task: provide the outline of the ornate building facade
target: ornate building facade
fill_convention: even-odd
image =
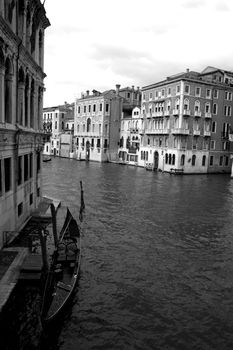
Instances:
[[[43,81],[45,74],[43,70],[44,60],[44,31],[50,24],[43,5],[40,0],[1,0],[0,5],[0,247],[4,244],[4,240],[12,233],[17,232],[27,219],[31,211],[37,207],[41,199],[41,154],[43,147],[42,115],[44,86]]]
[[[74,151],[76,148],[76,158],[79,160],[91,160],[101,162],[115,162],[119,160],[118,150],[119,146],[121,117],[131,116],[133,108],[140,105],[141,101],[141,93],[139,89],[135,90],[134,87],[128,87],[120,89],[120,85],[116,85],[116,90],[109,90],[101,93],[101,92],[94,90],[91,95],[88,91],[75,101],[74,139],[75,140]]]
[[[153,165],[153,169],[170,172],[174,171],[185,173],[228,173],[231,171],[230,156],[231,152],[230,148],[229,135],[232,128],[233,106],[233,73],[212,67],[208,67],[200,73],[187,70],[186,72],[171,76],[165,80],[142,88],[142,103],[141,110],[143,117],[141,136],[142,140],[138,162],[139,165],[144,166],[145,160]]]

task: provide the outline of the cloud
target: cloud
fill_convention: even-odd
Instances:
[[[205,5],[205,0],[184,0],[186,1],[182,3],[181,6],[187,9],[194,9]]]
[[[223,12],[231,10],[230,9],[229,7],[225,2],[221,1],[222,2],[217,2],[216,7],[215,7],[217,11]]]

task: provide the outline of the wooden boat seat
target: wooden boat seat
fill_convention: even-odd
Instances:
[[[64,283],[60,281],[57,283],[57,287],[61,289],[63,289],[67,291],[70,291],[71,290],[71,286]]]

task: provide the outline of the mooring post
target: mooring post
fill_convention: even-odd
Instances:
[[[57,246],[58,242],[57,232],[56,219],[56,213],[55,208],[53,203],[50,204],[52,218],[53,234],[55,247]]]
[[[39,230],[40,234],[40,239],[41,247],[42,257],[43,267],[43,271],[46,272],[48,271],[48,259],[47,255],[46,240],[46,236],[44,228]]]

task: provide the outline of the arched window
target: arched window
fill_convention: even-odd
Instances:
[[[83,132],[85,132],[85,124],[83,124]]]
[[[185,154],[181,155],[181,159],[180,164],[182,166],[184,166],[185,160],[185,155],[183,155]]]
[[[87,132],[90,132],[91,124],[91,120],[89,117],[87,120]]]
[[[192,166],[195,166],[196,160],[196,155],[193,155],[192,158],[192,164],[191,162]]]
[[[169,163],[170,165],[172,161],[172,157],[170,153],[169,155]]]
[[[166,152],[165,157],[165,164],[169,163],[168,162],[168,154]]]
[[[176,110],[179,110],[180,101],[178,97],[175,102],[175,106]]]
[[[148,151],[146,151],[146,160],[148,160]]]
[[[35,99],[34,101],[35,95],[35,84],[33,79],[31,83],[30,100],[30,127],[33,128],[34,126],[34,109],[35,111],[34,107]]]
[[[29,108],[28,110],[29,104],[28,105],[29,97],[29,77],[27,74],[26,78],[25,87],[25,93],[24,98],[25,104],[24,102],[25,112],[25,117],[24,126],[28,127],[29,117]]]
[[[64,130],[64,122],[63,120],[61,124],[62,130]],[[68,126],[67,127],[68,129]]]
[[[199,112],[200,110],[200,102],[197,100],[196,99],[194,106],[194,108],[195,112]]]
[[[173,154],[172,157],[172,165],[175,165],[175,154]]]
[[[189,110],[189,100],[186,98],[184,101],[184,110]]]
[[[12,91],[13,73],[13,66],[11,61],[8,57],[6,60],[5,67],[5,121],[8,123],[12,123]]]
[[[205,166],[206,164],[206,157],[207,156],[203,155],[202,160],[202,166]]]

